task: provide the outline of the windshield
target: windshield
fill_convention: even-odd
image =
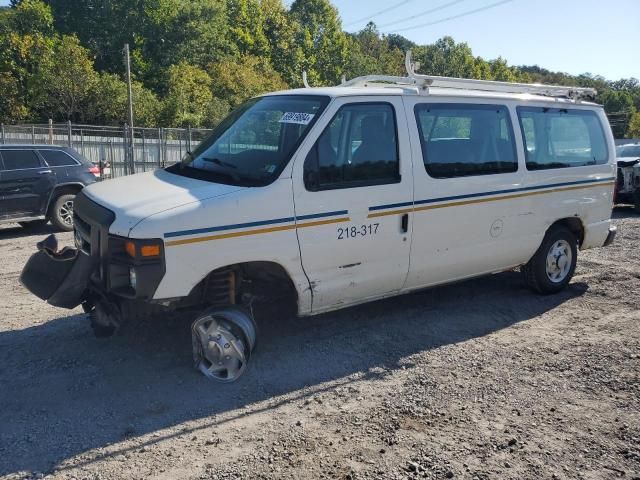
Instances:
[[[640,145],[627,145],[623,146],[616,147],[616,157],[640,157]]]
[[[193,153],[188,153],[179,164],[171,166],[167,170],[176,174],[227,184],[251,186],[260,186],[269,184],[280,174],[297,148],[328,103],[329,98],[321,96],[284,95],[254,98],[231,113]]]

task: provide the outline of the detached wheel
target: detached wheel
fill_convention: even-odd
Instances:
[[[577,260],[577,240],[574,234],[564,227],[553,227],[546,234],[541,245],[535,254],[522,270],[527,286],[537,293],[544,294],[552,294],[563,290],[569,283],[574,274]]]
[[[192,341],[195,367],[211,380],[225,383],[234,381],[241,377],[246,370],[251,353],[255,347],[256,339],[256,329],[255,324],[251,316],[243,310],[233,307],[213,308],[202,313],[192,324]]]
[[[51,208],[50,215],[50,219],[53,225],[57,228],[64,231],[69,231],[73,230],[73,208],[75,196],[74,194],[65,194],[56,198]]]

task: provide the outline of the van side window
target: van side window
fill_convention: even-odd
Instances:
[[[2,156],[5,170],[16,170],[34,168],[42,167],[39,159],[34,150],[17,150],[10,149],[6,150],[2,150],[0,153]]]
[[[396,119],[393,107],[386,103],[362,103],[342,106],[323,132],[305,160],[304,171],[305,187],[311,191],[394,183],[400,182]]]
[[[607,163],[608,157],[605,136],[599,118],[595,112],[587,110],[547,108],[541,107],[518,107],[517,111],[525,145],[525,153],[527,169],[534,170],[574,167],[603,164]]]
[[[420,135],[424,165],[428,174],[435,178],[447,178],[515,172],[518,168],[518,164],[513,132],[508,110],[505,106],[497,105],[453,104],[419,104],[414,107]]]

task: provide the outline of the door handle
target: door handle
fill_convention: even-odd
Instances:
[[[37,173],[41,175],[46,174],[51,174],[52,172],[52,170],[42,170],[44,171],[40,171]]]
[[[406,213],[402,215],[401,220],[401,232],[403,233],[407,233],[408,231],[409,218],[409,214],[407,213]]]

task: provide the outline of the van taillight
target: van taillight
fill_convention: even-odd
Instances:
[[[88,169],[88,172],[93,174],[94,176],[99,177],[100,177],[100,170],[98,166],[93,166]]]

